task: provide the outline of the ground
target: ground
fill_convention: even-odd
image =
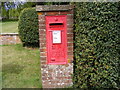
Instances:
[[[17,33],[18,31],[18,21],[9,21],[5,22],[0,22],[0,26],[2,23],[2,33]]]
[[[0,46],[1,49],[2,47],[2,88],[41,88],[42,85],[41,84],[40,63],[39,48],[28,48],[22,47],[21,43],[16,45],[6,45]]]

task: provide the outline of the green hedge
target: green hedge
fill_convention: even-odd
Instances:
[[[27,8],[23,10],[20,15],[19,20],[18,26],[20,38],[23,43],[24,46],[28,46],[35,47],[39,46],[39,35],[38,28],[39,30],[38,25],[38,16],[36,11],[35,8]]]
[[[110,3],[88,3],[90,2],[84,3],[77,3],[79,2],[75,3],[75,31],[74,29],[75,37],[75,50],[74,75],[74,88],[89,88],[87,89],[94,88],[120,88],[119,83],[120,83],[119,72],[119,62],[120,54],[119,56],[120,50],[119,46],[120,40],[119,38],[120,34],[120,2]]]

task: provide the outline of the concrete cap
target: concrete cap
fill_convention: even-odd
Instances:
[[[37,5],[36,7],[36,11],[67,11],[73,9],[75,7],[72,5]]]

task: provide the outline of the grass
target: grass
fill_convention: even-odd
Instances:
[[[0,22],[1,25],[2,23],[2,33],[17,33],[18,31],[18,21],[9,21],[5,22]]]
[[[28,48],[23,48],[21,44],[16,44],[18,45],[8,45],[0,46],[1,48],[2,46],[2,88],[41,88],[42,84],[41,86],[41,82],[40,65],[39,50],[38,48],[34,49]]]

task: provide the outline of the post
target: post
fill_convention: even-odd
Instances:
[[[36,6],[36,11],[38,12],[39,30],[40,51],[41,70],[42,78],[42,84],[43,88],[59,88],[68,87],[72,85],[72,76],[71,76],[73,73],[73,6],[69,5],[45,5],[41,6]]]

